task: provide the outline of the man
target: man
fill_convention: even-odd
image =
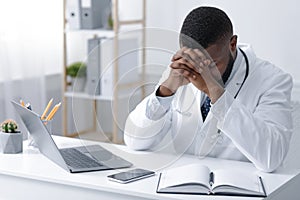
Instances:
[[[154,148],[170,130],[175,148],[186,153],[194,154],[201,157],[206,156],[245,161],[251,161],[258,169],[268,172],[274,171],[283,161],[287,153],[292,132],[292,125],[290,100],[292,85],[292,80],[290,76],[269,62],[257,58],[249,45],[237,45],[237,36],[233,34],[232,22],[222,10],[212,7],[199,7],[190,12],[186,18],[181,29],[180,42],[181,48],[173,57],[167,77],[158,86],[155,91],[141,102],[129,116],[126,123],[124,139],[126,144],[133,149],[140,150]]]

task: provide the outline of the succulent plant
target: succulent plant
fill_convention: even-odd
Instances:
[[[11,119],[9,119],[5,120],[5,121],[1,123],[1,131],[7,133],[17,133],[20,132],[16,129],[18,129],[18,125],[15,121]]]

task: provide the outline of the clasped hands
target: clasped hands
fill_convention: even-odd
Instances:
[[[179,87],[187,84],[191,83],[197,88],[207,94],[210,98],[212,103],[213,103],[223,94],[224,90],[224,86],[221,75],[216,65],[210,57],[203,52],[198,49],[194,49],[183,47],[172,57],[172,63],[170,64],[171,70],[169,76],[166,81],[164,81],[160,87],[160,94],[163,96],[169,96],[168,93],[171,94],[175,93]]]

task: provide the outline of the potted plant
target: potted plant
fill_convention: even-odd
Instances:
[[[114,26],[113,22],[114,24],[111,12],[108,17],[108,23],[107,21],[108,25],[108,29],[111,30],[113,29],[113,24]]]
[[[72,87],[72,91],[80,92],[84,90],[86,81],[86,75],[87,65],[83,62],[75,62],[66,67],[66,74],[70,79],[70,84]]]
[[[9,153],[13,154],[14,153],[18,153],[22,152],[23,144],[23,137],[22,133],[18,130],[18,125],[14,120],[10,119],[8,119],[1,123],[0,136],[0,152],[3,153]]]

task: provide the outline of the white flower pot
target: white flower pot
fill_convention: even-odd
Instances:
[[[0,131],[0,153],[5,153],[10,154],[21,153],[23,148],[23,136],[21,132],[15,133],[7,133]]]

